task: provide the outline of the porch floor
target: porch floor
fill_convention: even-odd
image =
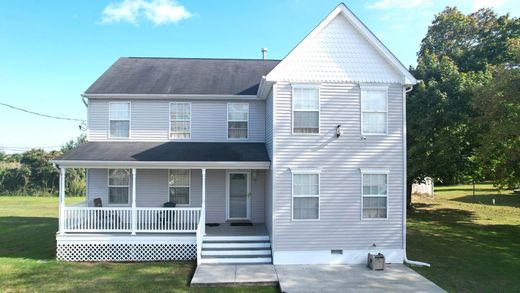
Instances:
[[[206,236],[268,236],[268,233],[265,224],[256,224],[256,223],[251,226],[231,226],[230,223],[222,223],[218,226],[210,226],[206,225]]]

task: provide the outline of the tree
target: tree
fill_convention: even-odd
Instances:
[[[493,180],[497,186],[512,188],[520,186],[520,68],[515,68],[498,67],[494,69],[494,76],[492,81],[489,85],[479,88],[475,91],[474,106],[480,114],[474,119],[475,125],[483,130],[482,135],[480,135],[481,144],[476,150],[477,159],[482,166],[484,166],[483,171],[486,177]]]
[[[408,150],[408,183],[430,176],[444,183],[459,183],[468,178],[483,177],[483,162],[477,158],[476,150],[481,146],[485,130],[475,125],[474,121],[480,113],[473,103],[476,88],[482,88],[494,81],[489,67],[495,65],[507,65],[513,67],[518,64],[520,48],[520,23],[518,18],[511,18],[507,15],[498,17],[491,9],[482,9],[469,15],[465,15],[453,7],[448,7],[436,16],[421,44],[417,67],[410,69],[415,77],[421,81],[407,98]]]
[[[85,174],[86,170],[81,168],[73,168],[67,169],[66,176],[66,194],[73,195],[82,195],[86,193],[86,178]],[[82,135],[74,139],[70,140],[61,147],[61,152],[65,153],[70,150],[85,142],[86,140],[86,136]]]
[[[18,191],[25,192],[29,182],[30,178],[30,172],[29,168],[23,166],[19,168],[14,168],[8,169],[3,173],[2,180],[2,185],[5,190],[13,192]]]

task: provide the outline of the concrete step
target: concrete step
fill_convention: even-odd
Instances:
[[[201,263],[210,264],[261,264],[268,264],[272,263],[272,258],[270,257],[240,257],[218,258],[212,258],[204,257],[201,259]]]
[[[219,241],[270,241],[270,237],[268,236],[204,236],[204,241],[210,241],[208,242]]]
[[[270,242],[203,242],[202,249],[209,248],[228,249],[237,248],[270,248],[271,246]]]
[[[271,250],[269,249],[223,249],[225,250],[219,249],[203,249],[202,252],[202,256],[236,256],[255,255],[253,256],[264,255],[271,256]]]

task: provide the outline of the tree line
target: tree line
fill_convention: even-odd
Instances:
[[[60,151],[46,151],[42,149],[33,149],[20,154],[7,154],[0,152],[0,195],[57,195],[59,184],[59,172],[49,161],[55,158],[85,141],[85,136],[81,136],[74,140],[71,140],[61,147]],[[66,195],[84,195],[86,191],[85,169],[68,169],[66,175]]]
[[[420,181],[425,177],[432,177],[437,183],[446,184],[467,183],[473,181],[489,180],[499,187],[512,188],[520,186],[520,19],[506,15],[499,16],[490,9],[485,9],[466,15],[454,7],[446,7],[443,11],[436,15],[421,43],[416,67],[409,68],[413,75],[420,81],[407,97],[408,155],[408,182]]]

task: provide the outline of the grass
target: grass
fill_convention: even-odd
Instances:
[[[57,230],[58,222],[57,197],[0,196],[0,292],[107,292],[218,292],[278,292],[275,287],[242,287],[205,289],[201,288],[190,288],[189,283],[195,268],[195,262],[122,263],[68,263],[55,261],[55,234]],[[67,203],[76,203],[85,198],[67,198]]]
[[[432,268],[413,268],[418,272],[450,292],[520,292],[520,195],[513,195],[511,191],[498,191],[489,184],[476,185],[476,196],[472,195],[472,185],[449,186],[435,188],[435,196],[414,196],[412,201],[415,210],[408,213],[408,257],[412,259],[431,263]]]

